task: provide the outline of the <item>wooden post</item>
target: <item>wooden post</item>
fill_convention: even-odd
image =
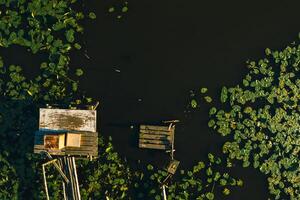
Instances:
[[[162,187],[163,191],[163,196],[164,200],[167,200],[166,190],[165,187],[167,186],[163,185]]]
[[[63,186],[64,192],[64,196],[65,200],[81,200],[79,185],[76,168],[75,159],[74,157],[64,156],[64,157],[60,159],[60,161],[62,168],[63,171],[66,175],[69,180],[69,183],[64,182]]]

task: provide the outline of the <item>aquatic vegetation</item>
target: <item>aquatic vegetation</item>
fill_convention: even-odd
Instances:
[[[194,99],[192,99],[191,102],[191,106],[192,108],[196,108],[198,104],[196,100]]]
[[[174,180],[170,183],[166,189],[167,194],[169,199],[177,199],[184,200],[193,199],[202,200],[206,199],[211,200],[215,199],[216,193],[216,188],[220,188],[218,190],[222,191],[222,194],[226,196],[230,194],[231,187],[240,187],[244,184],[242,180],[231,177],[228,173],[219,171],[217,167],[222,166],[222,162],[221,158],[217,157],[209,152],[207,162],[198,162],[192,169],[188,170],[180,170],[179,173]],[[158,200],[162,199],[162,192],[161,185],[163,181],[167,175],[166,171],[156,169],[152,165],[148,165],[147,168],[148,172],[139,174],[139,180],[133,184],[137,191],[137,199],[153,199]]]
[[[31,80],[27,80],[22,74],[22,70],[21,66],[7,65],[2,57],[0,64],[0,93],[5,97],[17,100],[29,98],[37,100],[42,99],[45,101],[56,101],[61,100],[70,96],[76,96],[77,88],[78,81],[74,80],[70,78],[69,61],[70,63],[69,51],[74,50],[82,49],[78,39],[83,32],[83,28],[80,24],[81,20],[87,15],[93,19],[97,16],[93,12],[85,13],[73,9],[76,0],[68,1],[43,1],[39,0],[25,1],[26,0],[16,1],[8,0],[6,1],[0,1],[0,6],[4,7],[0,20],[0,47],[7,48],[13,45],[22,46],[34,54],[38,53],[43,53],[48,55],[48,59],[41,63],[40,68],[41,72],[38,76]],[[76,75],[81,76],[84,72],[80,69],[76,69]],[[31,66],[36,68],[37,66]]]
[[[129,5],[128,1],[119,1],[114,4],[115,5],[110,5],[108,9],[108,13],[113,16],[117,19],[120,19],[124,17],[124,15],[128,12],[129,8],[128,3]]]
[[[1,156],[0,154],[0,199],[9,199],[13,200],[17,199],[16,197],[16,193],[17,195],[19,185],[15,170],[8,162],[3,153],[3,151]]]
[[[300,95],[300,65],[300,46],[294,42],[281,51],[272,50],[268,48],[265,51],[266,57],[257,61],[248,61],[247,66],[249,70],[248,74],[243,78],[242,83],[232,87],[223,87],[221,91],[220,99],[223,104],[221,108],[211,108],[209,113],[210,117],[208,125],[227,138],[227,142],[223,146],[223,152],[228,155],[228,161],[227,165],[231,166],[233,161],[238,160],[242,162],[243,167],[251,166],[259,170],[268,177],[269,191],[273,198],[278,199],[288,199],[295,200],[300,198],[300,159],[299,155],[300,149],[300,109],[299,105]]]
[[[213,100],[208,94],[207,96],[208,88],[204,87],[200,89],[200,92],[190,91],[190,98],[192,98],[188,101],[190,101],[190,105],[188,105],[188,109],[190,107],[193,109],[195,109],[199,107],[199,105],[201,102],[208,103],[208,104],[212,102]]]
[[[99,142],[99,146],[100,152],[99,157],[95,161],[91,162],[84,160],[78,162],[78,175],[81,181],[80,183],[81,193],[82,199],[105,199],[106,196],[110,199],[129,199],[130,195],[129,191],[131,186],[133,173],[128,167],[128,163],[121,159],[117,152],[115,152],[112,143],[112,139],[109,137],[109,141],[105,142],[101,136]]]
[[[212,98],[209,96],[205,96],[204,99],[207,103],[211,103],[212,102]]]
[[[203,94],[207,92],[209,90],[205,87],[204,87],[202,88],[201,88],[200,92]]]

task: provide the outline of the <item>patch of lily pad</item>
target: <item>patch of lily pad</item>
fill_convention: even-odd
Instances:
[[[282,50],[278,51],[267,48],[265,51],[265,57],[257,61],[248,61],[247,66],[249,70],[246,75],[238,85],[231,87],[222,87],[221,92],[220,99],[222,106],[218,108],[212,107],[209,112],[210,118],[208,126],[214,129],[223,136],[227,138],[227,142],[223,146],[223,151],[228,157],[227,165],[231,167],[234,160],[241,161],[242,167],[253,167],[257,169],[267,176],[269,191],[272,199],[286,199],[295,200],[300,199],[300,108],[300,47],[299,43],[294,42]]]
[[[216,199],[216,196],[223,196],[223,198],[231,193],[231,189],[235,187],[239,187],[243,186],[243,181],[240,179],[233,178],[229,173],[225,172],[220,172],[219,168],[223,165],[222,159],[210,153],[209,152],[207,162],[200,161],[189,170],[185,170],[181,169],[175,177],[166,187],[166,191],[168,199],[185,200],[193,199],[198,200],[211,200]],[[141,171],[146,171],[146,173],[136,173],[135,179],[137,179],[134,184],[135,192],[137,195],[136,199],[149,199],[162,200],[162,183],[168,174],[166,171],[156,168],[149,164],[147,167],[147,170],[138,170]],[[217,194],[218,190],[221,194]]]
[[[41,73],[32,79],[28,79],[23,73],[22,67],[14,64],[5,62],[5,58],[0,57],[0,153],[2,182],[0,182],[0,199],[45,199],[41,168],[41,164],[45,162],[40,155],[32,154],[33,142],[33,134],[38,124],[38,109],[48,104],[53,105],[59,105],[64,108],[71,108],[91,103],[92,99],[79,90],[77,77],[83,76],[84,72],[81,68],[70,70],[69,64],[71,59],[69,55],[71,51],[82,51],[83,46],[79,39],[84,30],[80,22],[85,18],[96,19],[96,14],[92,12],[85,13],[74,9],[76,0],[29,0],[0,0],[0,48],[8,48],[16,44],[35,54],[40,53],[48,54],[48,58],[38,66],[31,66],[39,69]],[[78,162],[78,170],[82,199],[102,199],[106,197],[110,199],[138,199],[142,192],[136,192],[141,186],[150,199],[161,199],[161,192],[158,187],[161,181],[166,175],[166,171],[154,169],[148,165],[147,169],[139,170],[130,169],[129,164],[115,152],[110,138],[107,142],[100,135],[99,142],[99,158],[92,162],[82,160]],[[168,192],[171,198],[180,199],[188,199],[196,197],[200,199],[215,199],[215,185],[220,185],[224,195],[230,195],[230,186],[242,186],[242,181],[232,178],[226,173],[220,173],[213,167],[221,162],[210,153],[208,165],[200,162],[191,170],[187,171],[181,170],[179,179],[169,185]],[[63,199],[61,178],[51,165],[47,170],[47,176],[50,199]],[[121,18],[128,10],[127,1],[120,10],[110,8],[109,12],[117,14],[117,18]],[[206,96],[207,101],[211,100]],[[203,88],[203,93],[207,92]]]

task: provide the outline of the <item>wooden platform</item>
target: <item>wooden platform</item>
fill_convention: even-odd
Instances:
[[[80,147],[67,147],[57,150],[47,150],[51,155],[62,155],[87,156],[97,156],[98,154],[98,133],[96,132],[79,132],[81,135]],[[45,134],[49,134],[49,131],[36,131],[35,134],[34,149],[34,153],[39,153],[42,151],[46,151],[44,144],[44,136]]]
[[[35,131],[34,153],[39,153],[42,151],[46,151],[53,155],[58,155],[65,156],[63,155],[78,156],[91,156],[93,157],[98,155],[98,132],[96,132],[96,110],[82,110],[64,109],[40,108],[39,125],[39,131]],[[55,148],[57,145],[48,144],[50,140],[45,144],[45,138],[51,138],[55,135],[59,134],[63,136],[58,141],[54,140],[52,142],[54,143],[59,141],[59,148]],[[48,135],[47,137],[43,136]]]
[[[139,147],[142,148],[157,149],[166,150],[170,150],[174,141],[174,135],[175,127],[171,127],[169,130],[169,126],[159,126],[145,125],[141,125],[140,127],[139,140]]]
[[[40,108],[39,129],[60,130],[68,130],[83,131],[96,132],[96,111],[94,110],[83,110],[61,109],[56,109]]]

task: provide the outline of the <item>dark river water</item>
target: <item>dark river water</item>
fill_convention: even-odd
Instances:
[[[204,86],[209,88],[209,94],[216,100],[222,85],[232,86],[240,82],[246,71],[245,62],[249,59],[257,60],[263,56],[265,48],[280,49],[297,39],[300,28],[299,1],[201,1],[197,0],[185,1],[181,0],[139,1],[129,0],[129,11],[120,21],[105,11],[112,2],[94,1],[86,6],[87,9],[94,9],[97,14],[97,18],[95,23],[86,22],[85,37],[90,60],[83,57],[76,61],[84,66],[86,73],[82,80],[82,88],[90,95],[100,100],[99,124],[99,130],[105,137],[112,136],[116,150],[130,161],[139,160],[152,163],[159,166],[165,156],[164,152],[156,151],[149,151],[138,149],[136,138],[137,124],[157,122],[168,119],[178,119],[182,122],[176,126],[175,150],[175,158],[181,161],[181,167],[186,168],[190,167],[198,161],[206,157],[208,152],[219,152],[225,139],[215,133],[207,127],[208,115],[208,106],[203,103],[198,111],[187,114],[185,112],[190,89],[199,89]],[[244,187],[233,191],[229,199],[236,200],[262,200],[267,199],[267,181],[256,169],[236,167],[231,170],[233,175],[243,178],[245,183]]]
[[[232,86],[239,83],[246,72],[245,62],[249,59],[257,60],[263,56],[265,48],[280,49],[297,39],[300,25],[299,9],[300,1],[207,1],[159,0],[161,1],[128,0],[129,10],[120,20],[107,12],[108,6],[121,1],[87,1],[85,9],[94,11],[97,15],[96,21],[92,22],[88,20],[84,21],[86,47],[90,60],[83,55],[75,55],[72,65],[84,68],[85,74],[81,79],[81,88],[87,91],[88,95],[100,101],[98,129],[100,133],[106,137],[112,136],[115,147],[119,154],[130,162],[138,160],[160,166],[165,157],[165,152],[141,150],[137,146],[136,134],[140,123],[154,123],[170,119],[178,119],[182,122],[176,126],[175,149],[175,158],[181,161],[180,167],[189,168],[198,161],[206,158],[207,152],[214,152],[219,153],[225,139],[207,127],[209,105],[200,103],[199,110],[186,113],[190,89],[198,90],[202,87],[208,87],[210,96],[217,100],[221,86]],[[267,200],[267,181],[256,169],[237,167],[230,170],[232,174],[244,180],[244,187],[234,190],[228,199],[237,200]],[[16,58],[13,51],[7,50],[2,57],[12,57],[15,64],[31,65],[27,58],[22,60],[22,56]],[[44,56],[40,55],[41,61]]]

